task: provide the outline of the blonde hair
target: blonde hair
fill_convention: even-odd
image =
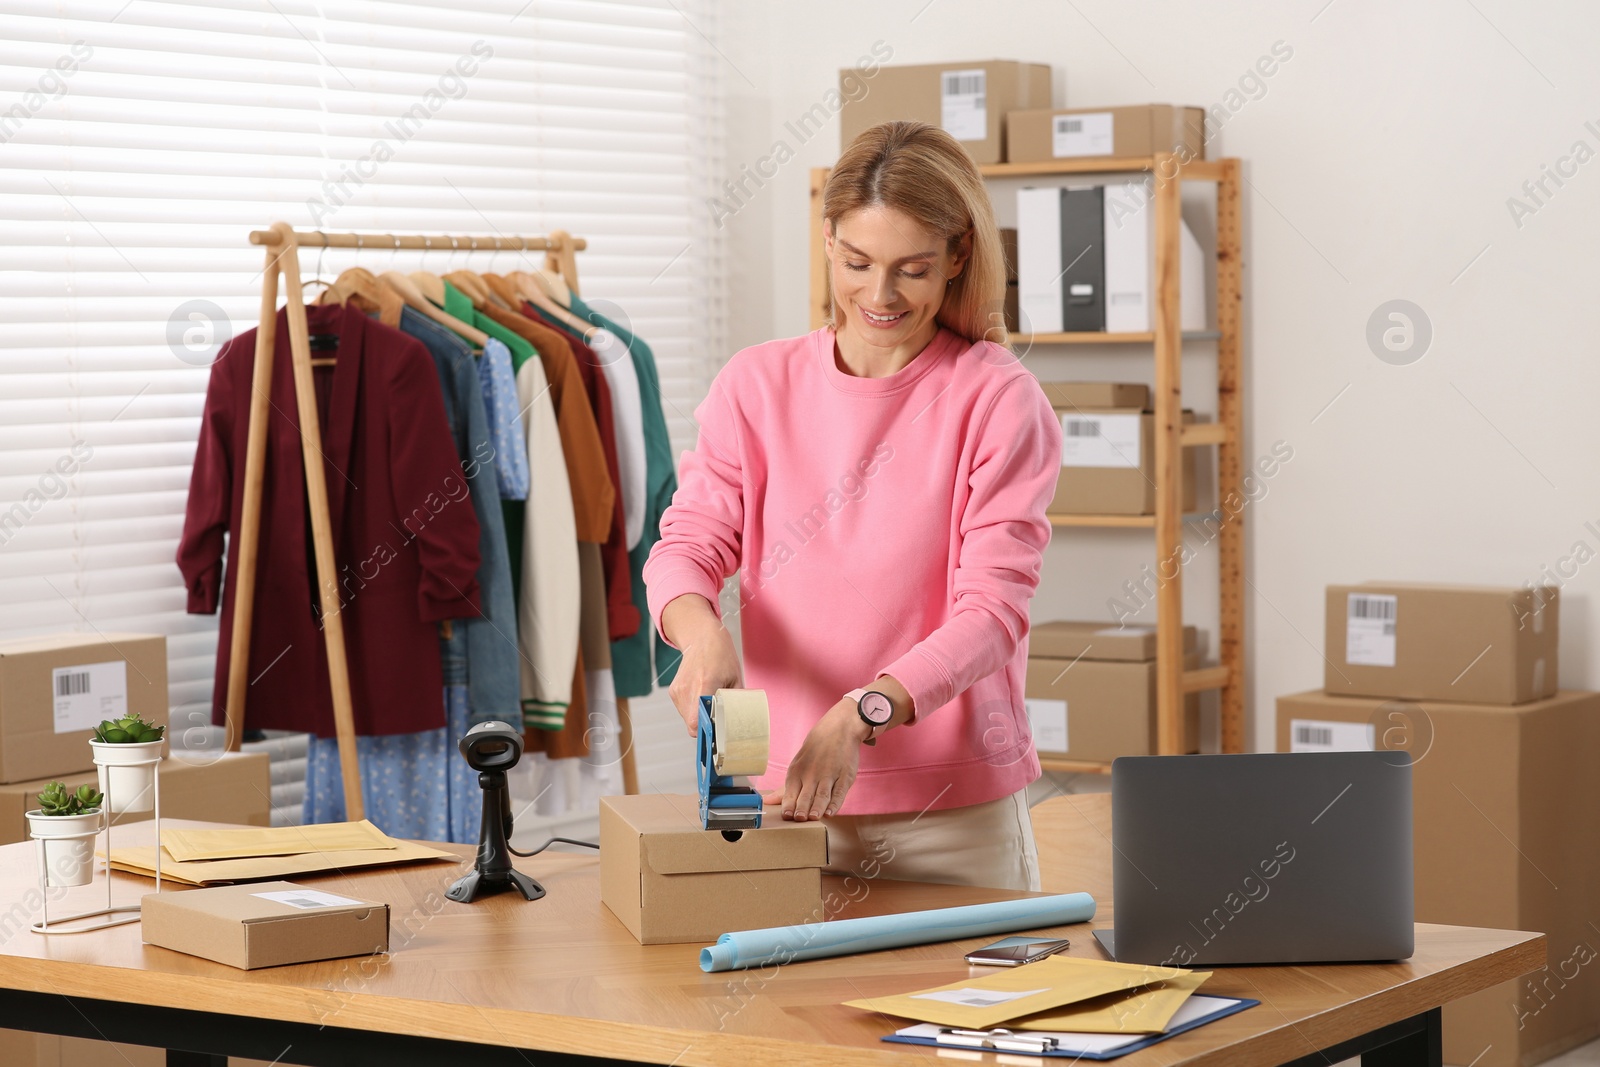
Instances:
[[[823,194],[823,217],[837,230],[840,219],[865,207],[889,207],[904,213],[932,234],[945,239],[948,253],[956,253],[963,237],[970,234],[972,247],[964,268],[949,285],[937,315],[938,323],[972,342],[986,339],[1009,346],[1003,311],[1006,280],[1003,248],[988,193],[974,164],[959,143],[943,129],[918,121],[894,120],[865,130],[847,147],[829,175]],[[830,292],[829,328],[837,328],[837,305]]]

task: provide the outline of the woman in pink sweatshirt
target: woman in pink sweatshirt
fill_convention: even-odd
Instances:
[[[698,446],[682,456],[679,487],[643,573],[655,626],[684,656],[669,694],[693,734],[699,696],[727,686],[765,689],[771,713],[770,767],[755,783],[788,820],[823,820],[829,829],[831,868],[876,877],[1038,889],[1037,861],[1024,792],[1040,772],[1023,703],[1029,611],[1051,529],[1044,513],[1058,477],[1062,430],[1041,387],[1005,345],[1003,252],[986,189],[962,147],[944,131],[920,122],[890,122],[864,132],[843,154],[824,189],[824,231],[833,297],[832,324],[807,335],[744,348],[719,372],[698,410]],[[738,572],[743,671],[718,603],[724,580]]]

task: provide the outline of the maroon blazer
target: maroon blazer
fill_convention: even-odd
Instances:
[[[434,359],[421,342],[366,317],[354,306],[309,306],[310,333],[338,333],[335,367],[314,372],[356,730],[361,735],[408,733],[444,726],[438,621],[479,615],[479,528],[449,429]],[[272,376],[244,726],[279,729],[335,734],[285,311],[279,310]],[[212,368],[177,561],[187,586],[189,613],[210,614],[222,600],[212,721],[224,722],[238,542],[228,536],[226,587],[221,564],[224,534],[239,529],[256,333],[252,329],[225,344]]]

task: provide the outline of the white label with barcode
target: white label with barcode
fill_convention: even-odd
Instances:
[[[291,891],[281,891],[257,893],[251,895],[304,910],[343,906],[362,905],[361,901],[311,889],[298,889]]]
[[[1069,752],[1068,729],[1068,702],[1064,700],[1025,698],[1025,706],[1036,751],[1043,752]]]
[[[1290,752],[1327,752],[1372,751],[1375,747],[1375,726],[1371,723],[1292,719],[1290,726]]]
[[[1062,416],[1063,444],[1062,467],[1078,467],[1139,469],[1141,462],[1141,414],[1068,414]]]
[[[1113,129],[1113,116],[1111,112],[1053,116],[1052,147],[1053,156],[1059,158],[1112,155],[1114,150]]]
[[[947,71],[941,73],[941,127],[958,141],[979,141],[987,139],[986,70],[978,69]]]
[[[1350,593],[1348,597],[1345,663],[1352,665],[1395,667],[1396,661],[1397,597],[1393,595],[1364,594]]]
[[[54,733],[70,733],[92,729],[104,720],[124,717],[128,712],[126,662],[119,660],[93,664],[83,664],[57,668],[52,671],[52,686],[54,717]]]

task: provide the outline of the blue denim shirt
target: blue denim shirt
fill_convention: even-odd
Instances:
[[[466,344],[443,327],[408,307],[401,314],[400,329],[423,343],[433,355],[439,373],[447,417],[469,487],[480,529],[481,566],[478,576],[483,617],[453,620],[450,638],[440,638],[445,685],[467,685],[471,723],[497,719],[521,727],[519,655],[509,559],[496,473],[496,446],[492,440],[475,358]]]

